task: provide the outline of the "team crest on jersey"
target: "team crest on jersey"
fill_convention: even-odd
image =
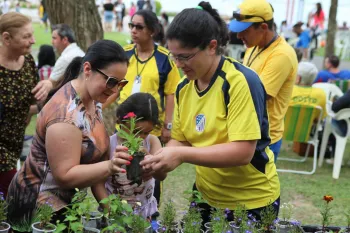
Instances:
[[[196,131],[201,132],[203,132],[205,127],[206,119],[205,120],[205,115],[201,114],[200,114],[196,116]]]

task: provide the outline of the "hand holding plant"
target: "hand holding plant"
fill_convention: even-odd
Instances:
[[[120,130],[118,132],[118,137],[124,140],[122,144],[128,148],[128,152],[133,158],[130,164],[126,166],[127,174],[127,179],[133,181],[139,185],[142,183],[142,179],[143,171],[140,163],[144,158],[146,154],[142,146],[143,142],[143,139],[139,137],[140,130],[136,126],[138,120],[140,120],[133,112],[129,112],[126,116],[124,116],[123,122],[120,126]]]

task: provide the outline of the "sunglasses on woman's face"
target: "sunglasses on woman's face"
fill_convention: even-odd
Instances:
[[[110,76],[106,75],[105,73],[98,69],[94,69],[99,73],[102,74],[106,80],[106,87],[110,89],[115,88],[113,87],[118,86],[119,89],[123,88],[128,82],[126,79],[118,80],[117,78]]]
[[[129,23],[128,26],[129,24],[129,28],[132,30],[135,26],[136,30],[142,31],[140,30],[142,30],[146,27],[145,26],[137,24]]]

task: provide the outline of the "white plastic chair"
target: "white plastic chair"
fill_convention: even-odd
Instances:
[[[332,175],[334,179],[338,179],[340,174],[341,167],[344,153],[347,141],[347,139],[350,135],[350,108],[345,108],[347,109],[343,109],[336,113],[330,112],[329,115],[326,120],[328,121],[325,125],[320,153],[318,164],[320,168],[323,164],[326,145],[330,134],[331,134],[332,132],[336,139],[335,152],[333,169],[333,173]],[[331,125],[332,119],[339,120],[344,120],[347,124],[347,132],[345,136],[340,135],[333,129],[335,128]]]
[[[335,96],[339,97],[343,95],[343,93],[341,89],[339,87],[332,83],[315,83],[311,86],[313,87],[320,88],[324,90],[326,94],[327,99],[328,101],[332,101]]]

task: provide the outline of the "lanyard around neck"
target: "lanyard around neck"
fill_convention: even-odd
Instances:
[[[265,50],[278,38],[278,36],[276,33],[275,35],[269,43],[263,47],[263,49],[257,53],[255,57],[251,60],[251,58],[253,54],[258,46],[255,46],[252,51],[249,57],[247,62],[247,66],[250,67],[256,58]]]

